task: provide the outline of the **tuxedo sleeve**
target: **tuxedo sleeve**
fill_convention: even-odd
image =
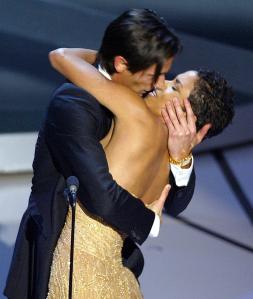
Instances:
[[[176,184],[175,179],[171,171],[170,174],[170,179],[171,189],[167,199],[166,200],[164,207],[165,212],[172,216],[176,216],[178,215],[185,210],[188,205],[192,199],[195,187],[195,181],[196,179],[194,167],[193,169],[187,186],[179,187]]]
[[[90,212],[100,217],[106,222],[129,236],[135,242],[142,244],[148,236],[154,221],[155,214],[144,206],[145,205],[117,184],[109,172],[108,166],[104,151],[99,141],[98,131],[101,124],[97,110],[97,104],[91,96],[84,91],[72,89],[61,91],[55,93],[49,107],[45,125],[45,135],[48,146],[57,169],[65,178],[71,175],[76,176],[79,180],[80,186],[78,192],[78,198],[87,209]]]

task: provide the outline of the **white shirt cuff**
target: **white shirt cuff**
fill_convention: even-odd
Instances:
[[[153,238],[158,237],[160,229],[160,219],[158,215],[156,213],[155,217],[154,222],[152,226],[151,230],[148,237],[149,237]]]
[[[174,176],[176,184],[179,187],[183,186],[187,186],[188,183],[193,169],[194,159],[192,156],[192,162],[190,168],[186,169],[183,169],[179,166],[174,164],[170,164],[170,168]]]

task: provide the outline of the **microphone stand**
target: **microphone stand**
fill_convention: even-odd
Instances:
[[[76,202],[77,198],[76,196],[76,192],[72,192],[70,191],[68,195],[69,201],[71,207],[72,213],[72,217],[71,234],[71,238],[70,257],[70,262],[69,281],[69,291],[68,298],[71,299],[72,299],[72,295],[73,275],[73,269],[74,251],[74,239],[75,225],[76,207]]]

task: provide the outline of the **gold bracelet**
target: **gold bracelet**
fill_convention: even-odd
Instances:
[[[169,158],[169,162],[172,164],[177,165],[182,167],[183,166],[187,165],[190,161],[192,158],[192,153],[189,154],[189,155],[184,158],[180,160],[176,160],[170,156]]]

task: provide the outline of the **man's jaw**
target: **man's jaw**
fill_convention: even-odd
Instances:
[[[143,90],[141,94],[138,94],[144,98],[149,95],[150,95],[150,94],[155,96],[156,95],[156,91],[154,87],[153,89],[146,91],[148,90]]]

